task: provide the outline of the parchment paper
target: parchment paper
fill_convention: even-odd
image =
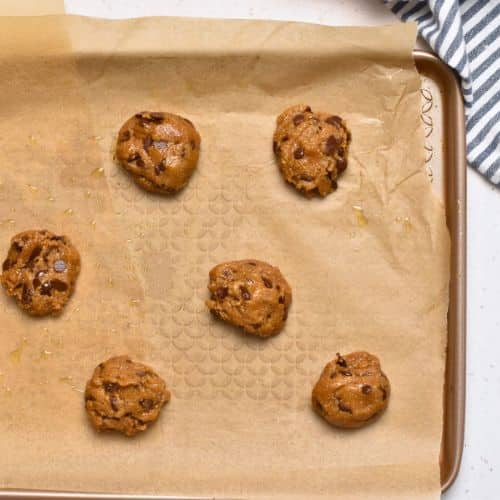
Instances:
[[[134,307],[122,313],[127,282],[108,291],[112,308],[96,296],[96,283],[82,281],[70,306],[80,305],[80,314],[51,321],[65,343],[50,364],[37,363],[29,343],[42,335],[3,298],[4,316],[11,322],[10,333],[1,335],[2,355],[12,394],[0,422],[8,428],[0,468],[1,486],[94,491],[251,498],[439,498],[439,455],[442,421],[442,394],[448,289],[449,246],[443,207],[434,197],[424,169],[418,76],[411,58],[416,29],[411,24],[380,28],[334,28],[290,23],[180,19],[147,19],[119,21],[53,17],[0,21],[10,37],[2,41],[2,68],[11,78],[1,81],[0,132],[4,157],[2,176],[8,179],[5,210],[15,201],[32,224],[39,219],[66,227],[66,219],[45,207],[29,214],[31,200],[16,201],[31,173],[30,162],[35,161],[40,173],[63,180],[64,165],[78,176],[75,183],[59,182],[59,196],[79,200],[95,179],[87,172],[104,167],[115,210],[101,210],[107,225],[117,221],[115,229],[98,235],[82,223],[73,232],[108,247],[129,246],[145,292],[140,334],[120,336],[120,347],[130,339],[142,339],[139,355],[165,376],[174,396],[157,425],[136,440],[96,435],[85,426],[81,395],[69,389],[55,405],[50,391],[36,388],[39,366],[46,366],[44,377],[71,373],[83,385],[89,361],[111,347],[93,329],[107,321],[126,324]],[[144,193],[112,162],[117,130],[125,119],[139,110],[171,110],[192,119],[203,137],[199,168],[184,191],[171,199]],[[271,142],[275,116],[287,106],[301,102],[345,117],[353,133],[348,166],[336,192],[324,199],[305,200],[284,183],[273,160]],[[222,260],[254,257],[278,265],[293,287],[293,302],[284,332],[269,340],[254,339],[211,319],[204,306],[208,269]],[[310,408],[310,392],[325,363],[339,351],[367,350],[379,356],[393,386],[389,409],[377,423],[361,430],[346,433],[326,425]],[[19,143],[32,113],[49,139],[47,156],[37,155]],[[21,338],[20,328],[29,339],[21,363],[13,367],[7,354]],[[56,43],[47,35],[58,28],[70,38],[71,45]],[[74,147],[55,147],[55,140],[69,135]],[[121,274],[121,262],[110,262],[109,273]],[[13,228],[0,228],[4,247]],[[81,251],[86,271],[92,267],[86,250]],[[90,143],[82,140],[89,135],[100,138]]]
[[[56,14],[64,14],[65,11],[64,0],[24,0],[20,2],[17,0],[2,0],[0,7],[0,15],[5,16],[28,16]]]

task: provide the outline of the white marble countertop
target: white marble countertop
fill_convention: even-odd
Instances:
[[[497,500],[500,496],[497,489],[500,485],[500,435],[495,426],[500,417],[500,362],[498,353],[500,349],[500,315],[496,314],[500,297],[500,250],[500,193],[475,172],[468,171],[468,281],[467,404],[465,446],[461,470],[455,483],[443,497],[448,500]],[[115,18],[159,15],[293,20],[334,25],[369,25],[399,22],[379,1],[353,0],[222,0],[215,1],[198,0],[65,0],[66,13]]]

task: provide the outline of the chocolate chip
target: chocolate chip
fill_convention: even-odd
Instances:
[[[337,358],[336,360],[336,364],[343,367],[347,367],[347,363],[344,358],[339,354],[341,353],[336,353]]]
[[[140,158],[136,160],[136,165],[140,167],[144,167],[145,165],[144,161]]]
[[[228,287],[221,287],[217,288],[215,293],[216,297],[220,300],[224,299],[228,294]]]
[[[120,387],[118,383],[112,382],[105,382],[103,385],[105,391],[109,393],[117,392]]]
[[[341,158],[338,158],[336,162],[337,171],[339,174],[343,172],[346,168],[347,167],[347,163],[345,159]]]
[[[52,286],[50,281],[49,281],[42,284],[40,294],[50,296],[51,294]]]
[[[119,137],[119,140],[123,142],[129,140],[131,136],[131,134],[129,130],[126,130],[122,132]]]
[[[299,177],[299,179],[304,181],[309,182],[313,180],[313,177],[309,175],[305,174],[301,174]]]
[[[247,288],[245,286],[241,286],[239,287],[241,294],[242,298],[245,300],[249,300],[251,299],[251,295]]]
[[[63,292],[67,290],[68,289],[68,285],[64,282],[60,280],[56,279],[52,279],[50,283],[54,289],[60,292]]]
[[[341,374],[345,376],[352,376],[352,372],[351,372],[347,370],[343,371],[341,371]]]
[[[95,398],[91,395],[85,395],[85,401],[95,401]]]
[[[26,286],[24,284],[23,288],[22,297],[22,302],[26,304],[28,304],[32,302],[32,293],[30,289]]]
[[[329,156],[333,156],[334,152],[336,151],[338,142],[335,136],[334,135],[330,135],[326,141],[324,150],[325,154]]]
[[[135,115],[136,118],[141,118],[143,117],[142,113],[138,113],[136,114]]]
[[[214,309],[210,309],[210,313],[216,318],[220,318],[221,317],[219,312],[218,311]]]
[[[366,384],[362,386],[361,389],[362,393],[367,395],[371,393],[372,392],[372,388],[371,385]]]
[[[325,120],[326,123],[333,125],[340,125],[342,124],[342,120],[339,116],[333,115],[332,115]]]
[[[312,112],[312,110],[310,106],[308,106],[303,110],[306,112]]]
[[[190,143],[190,145],[193,150],[196,149],[196,142],[193,140],[191,140]]]
[[[151,136],[149,135],[147,135],[144,139],[143,143],[144,147],[144,149],[147,149],[152,145],[153,141]]]
[[[301,159],[304,157],[305,153],[303,148],[301,147],[299,147],[295,149],[294,154],[294,158],[297,159]]]
[[[293,118],[293,122],[295,126],[297,126],[304,121],[305,117],[303,114],[296,114]]]
[[[167,169],[163,163],[158,163],[160,164],[155,165],[154,169],[157,176],[158,175],[159,175]]]
[[[387,399],[387,391],[382,387],[380,387],[380,389],[382,393],[382,399],[385,400]]]
[[[111,396],[110,397],[110,404],[113,411],[118,411],[119,407],[118,406],[118,399],[116,398],[117,397],[113,395]]]
[[[267,278],[263,276],[262,275],[262,280],[265,286],[265,287],[269,288],[273,288],[273,286],[272,281],[271,281]]]
[[[57,272],[64,272],[66,269],[66,264],[64,260],[59,260],[61,259],[54,261],[54,270]]]
[[[41,283],[41,282],[38,278],[34,278],[33,282],[33,286],[35,289],[39,287],[40,287]]]
[[[345,153],[345,149],[341,147],[338,150],[338,154],[340,157],[344,157]]]
[[[14,243],[13,241],[11,248],[17,252],[21,252],[23,247],[16,241]]]
[[[337,181],[333,179],[331,181],[331,186],[333,190],[336,190],[338,187]]]
[[[164,118],[164,114],[161,112],[151,112],[148,118],[150,118],[148,119],[155,122],[159,122],[163,121]]]
[[[42,249],[40,246],[36,246],[31,253],[31,254],[28,260],[28,263],[33,262],[41,253]]]
[[[140,159],[140,155],[138,153],[134,153],[128,157],[127,160],[128,162],[132,162],[137,160]]]
[[[140,401],[140,404],[144,410],[148,411],[152,409],[153,408],[155,404],[154,400],[150,399],[144,399]]]
[[[279,304],[284,304],[285,302],[285,298],[284,296],[280,296],[278,300]]]
[[[352,414],[352,410],[341,401],[339,401],[338,406],[340,411],[346,412]]]
[[[10,268],[12,264],[9,259],[7,259],[3,262],[2,266],[2,270],[5,271]]]

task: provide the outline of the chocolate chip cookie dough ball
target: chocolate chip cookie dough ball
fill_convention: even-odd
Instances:
[[[309,106],[303,105],[296,105],[285,110],[277,119],[277,124],[273,139],[273,148],[280,169],[285,180],[291,184],[299,191],[308,197],[316,195],[325,196],[337,189],[337,180],[339,176],[347,167],[349,145],[351,141],[351,135],[344,120],[338,116],[323,112],[313,112]]]
[[[80,257],[78,252],[67,237],[56,235],[46,230],[28,230],[15,235],[11,240],[11,244],[6,259],[3,263],[0,280],[7,294],[15,299],[20,307],[28,313],[35,316],[55,315],[60,313],[69,299],[73,292],[80,269]]]
[[[174,114],[163,112],[142,112],[136,114],[125,122],[119,131],[116,149],[116,158],[124,169],[130,173],[137,184],[148,191],[165,194],[172,194],[182,189],[188,182],[197,165],[201,139],[192,122],[185,118]]]
[[[96,367],[92,377],[87,383],[85,393],[85,406],[90,422],[98,431],[109,430],[118,431],[129,437],[147,429],[159,416],[162,408],[170,399],[170,393],[167,389],[164,381],[149,366],[133,361],[127,356],[118,356],[109,359]]]
[[[210,271],[208,288],[212,297],[205,302],[212,314],[231,324],[241,327],[245,332],[266,338],[281,331],[287,318],[288,311],[292,298],[291,288],[278,268],[257,260],[249,259],[222,263],[216,266]]]
[[[344,428],[356,428],[364,426],[371,422],[374,418],[385,410],[388,404],[390,393],[390,386],[389,381],[381,369],[380,363],[377,357],[366,352],[355,352],[342,356],[338,353],[336,359],[326,365],[312,392],[312,403],[314,410],[332,425]]]

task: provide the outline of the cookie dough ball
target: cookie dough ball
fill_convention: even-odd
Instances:
[[[277,124],[273,139],[273,149],[283,177],[299,191],[308,197],[316,195],[325,196],[337,189],[337,178],[347,167],[348,149],[352,138],[344,120],[338,116],[323,112],[313,112],[309,106],[303,105],[296,105],[285,110],[277,119]]]
[[[366,352],[355,352],[342,356],[337,353],[336,359],[327,364],[313,390],[312,395],[312,404],[315,411],[331,424],[344,428],[356,428],[361,427],[369,423],[387,407],[390,394],[390,385],[386,375],[382,372],[378,358]]]
[[[60,313],[74,291],[75,283],[80,270],[80,257],[78,252],[67,237],[56,235],[46,230],[28,230],[15,235],[11,240],[11,244],[6,259],[3,263],[0,280],[8,295],[14,298],[20,307],[28,313],[35,316],[55,315]]]
[[[287,318],[288,309],[292,298],[291,288],[281,273],[279,269],[261,261],[250,259],[222,263],[216,266],[210,271],[208,288],[211,294],[211,298],[205,302],[212,314],[231,324],[241,327],[245,332],[266,338],[281,331]]]
[[[124,123],[119,132],[116,149],[116,158],[124,169],[130,173],[137,184],[148,191],[166,194],[172,194],[182,189],[188,182],[198,162],[201,139],[192,122],[185,118],[174,114],[163,112],[142,112],[136,114]]]
[[[85,393],[85,407],[91,423],[98,431],[107,430],[112,430],[120,432],[127,436],[131,437],[144,430],[158,418],[162,408],[170,399],[170,393],[167,389],[164,381],[149,366],[133,361],[127,356],[118,356],[109,359],[96,367],[92,377],[87,383]]]

